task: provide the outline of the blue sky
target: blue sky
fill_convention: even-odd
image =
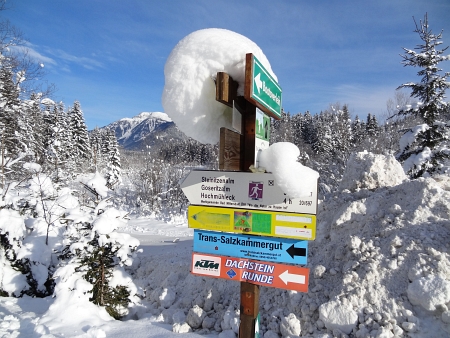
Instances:
[[[402,83],[419,80],[416,69],[401,65],[402,47],[413,49],[421,42],[415,30],[413,16],[419,22],[427,11],[431,30],[438,34],[443,28],[443,46],[450,46],[450,0],[379,0],[375,1],[347,0],[338,1],[274,0],[245,1],[241,0],[58,0],[8,0],[10,9],[0,14],[22,31],[29,44],[30,54],[45,65],[46,75],[45,80],[55,84],[58,89],[53,98],[70,107],[75,100],[79,100],[89,129],[106,125],[121,118],[134,116],[144,111],[162,111],[161,96],[164,85],[164,64],[171,51],[180,40],[194,31],[206,28],[225,28],[241,34],[255,42],[267,56],[283,90],[283,108],[293,114],[308,110],[316,114],[333,103],[348,104],[353,116],[366,117],[369,112],[382,118],[386,110],[386,100],[394,97],[395,89]],[[443,62],[440,67],[450,72],[450,62]]]

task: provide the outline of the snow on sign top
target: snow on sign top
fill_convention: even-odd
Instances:
[[[277,80],[266,57],[262,51],[254,42],[239,34],[228,30],[212,28],[193,32],[181,40],[172,51],[166,62],[164,71],[165,77],[165,84],[162,96],[162,103],[164,110],[182,132],[200,142],[214,144],[219,141],[219,129],[223,127],[232,128],[232,108],[226,106],[215,100],[215,79],[217,72],[226,72],[239,84],[238,95],[244,95],[245,70],[245,59],[247,53],[252,53],[256,57],[273,79]]]

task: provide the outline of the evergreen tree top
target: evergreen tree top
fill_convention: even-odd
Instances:
[[[414,106],[409,106],[402,108],[399,112],[400,115],[405,115],[411,112],[423,118],[424,121],[430,124],[434,122],[440,111],[444,109],[448,104],[445,100],[445,90],[450,88],[450,83],[447,82],[447,77],[450,76],[450,71],[441,75],[442,69],[438,67],[440,62],[450,60],[450,55],[446,56],[442,54],[448,49],[448,46],[440,50],[436,48],[442,44],[442,32],[436,35],[429,29],[427,13],[423,20],[418,23],[414,20],[416,28],[414,31],[418,34],[423,43],[418,45],[415,49],[419,51],[403,48],[406,54],[402,55],[402,65],[407,66],[420,67],[418,74],[422,81],[418,82],[409,82],[401,85],[396,89],[405,88],[409,88],[412,90],[411,95],[419,100]]]

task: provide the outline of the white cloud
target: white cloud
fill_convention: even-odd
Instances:
[[[58,66],[60,70],[70,71],[70,64],[76,64],[91,70],[99,68],[104,68],[103,63],[92,58],[75,56],[68,53],[60,49],[51,49],[45,46],[41,47],[32,44],[28,42],[23,46],[15,46],[11,48],[18,52],[27,54],[29,57],[39,63],[42,63],[46,66],[50,65],[53,66]],[[44,50],[44,52],[37,51],[39,49]],[[53,55],[51,57],[45,55]]]
[[[30,58],[38,63],[42,63],[47,66],[48,65],[57,65],[57,62],[53,59],[49,57],[45,56],[36,50],[36,47],[30,43],[26,43],[25,46],[17,46],[11,47],[12,50],[21,53],[28,55]]]
[[[85,68],[90,69],[102,68],[104,67],[102,63],[94,59],[86,57],[81,57],[73,55],[70,54],[62,50],[58,49],[52,50],[48,49],[47,52],[52,55],[61,60],[68,63],[74,63],[79,65]]]

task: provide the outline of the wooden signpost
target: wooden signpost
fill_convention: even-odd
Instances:
[[[248,171],[249,167],[254,164],[255,156],[256,134],[256,106],[247,100],[237,96],[237,91],[229,94],[229,99],[235,99],[243,110],[242,123],[242,128],[243,134],[240,135],[225,128],[220,128],[219,159],[219,169],[224,170]],[[239,337],[244,338],[255,338],[256,325],[259,314],[259,285],[244,281],[240,282],[240,318]],[[251,54],[246,54],[245,92],[250,92],[247,86],[253,86],[253,71],[252,66],[248,61],[254,56]],[[224,88],[234,89],[234,82],[232,78]],[[222,88],[216,88],[216,99],[222,96],[218,91]]]
[[[317,182],[310,183],[311,194],[300,199],[289,199],[275,186],[272,174],[249,174],[250,165],[258,167],[258,152],[268,147],[270,120],[269,116],[275,119],[281,119],[281,88],[253,54],[246,54],[246,63],[244,97],[237,95],[238,83],[225,73],[217,73],[216,82],[216,100],[233,108],[234,120],[233,127],[236,131],[220,127],[219,160],[219,172],[193,172],[182,184],[182,188],[191,203],[188,213],[188,226],[195,229],[194,249],[191,270],[193,274],[240,281],[240,317],[239,338],[259,338],[259,285],[277,287],[304,292],[308,290],[309,269],[288,264],[307,264],[307,246],[304,240],[315,240],[317,200]],[[238,113],[238,106],[242,117],[234,119]],[[235,250],[241,253],[229,255]]]

